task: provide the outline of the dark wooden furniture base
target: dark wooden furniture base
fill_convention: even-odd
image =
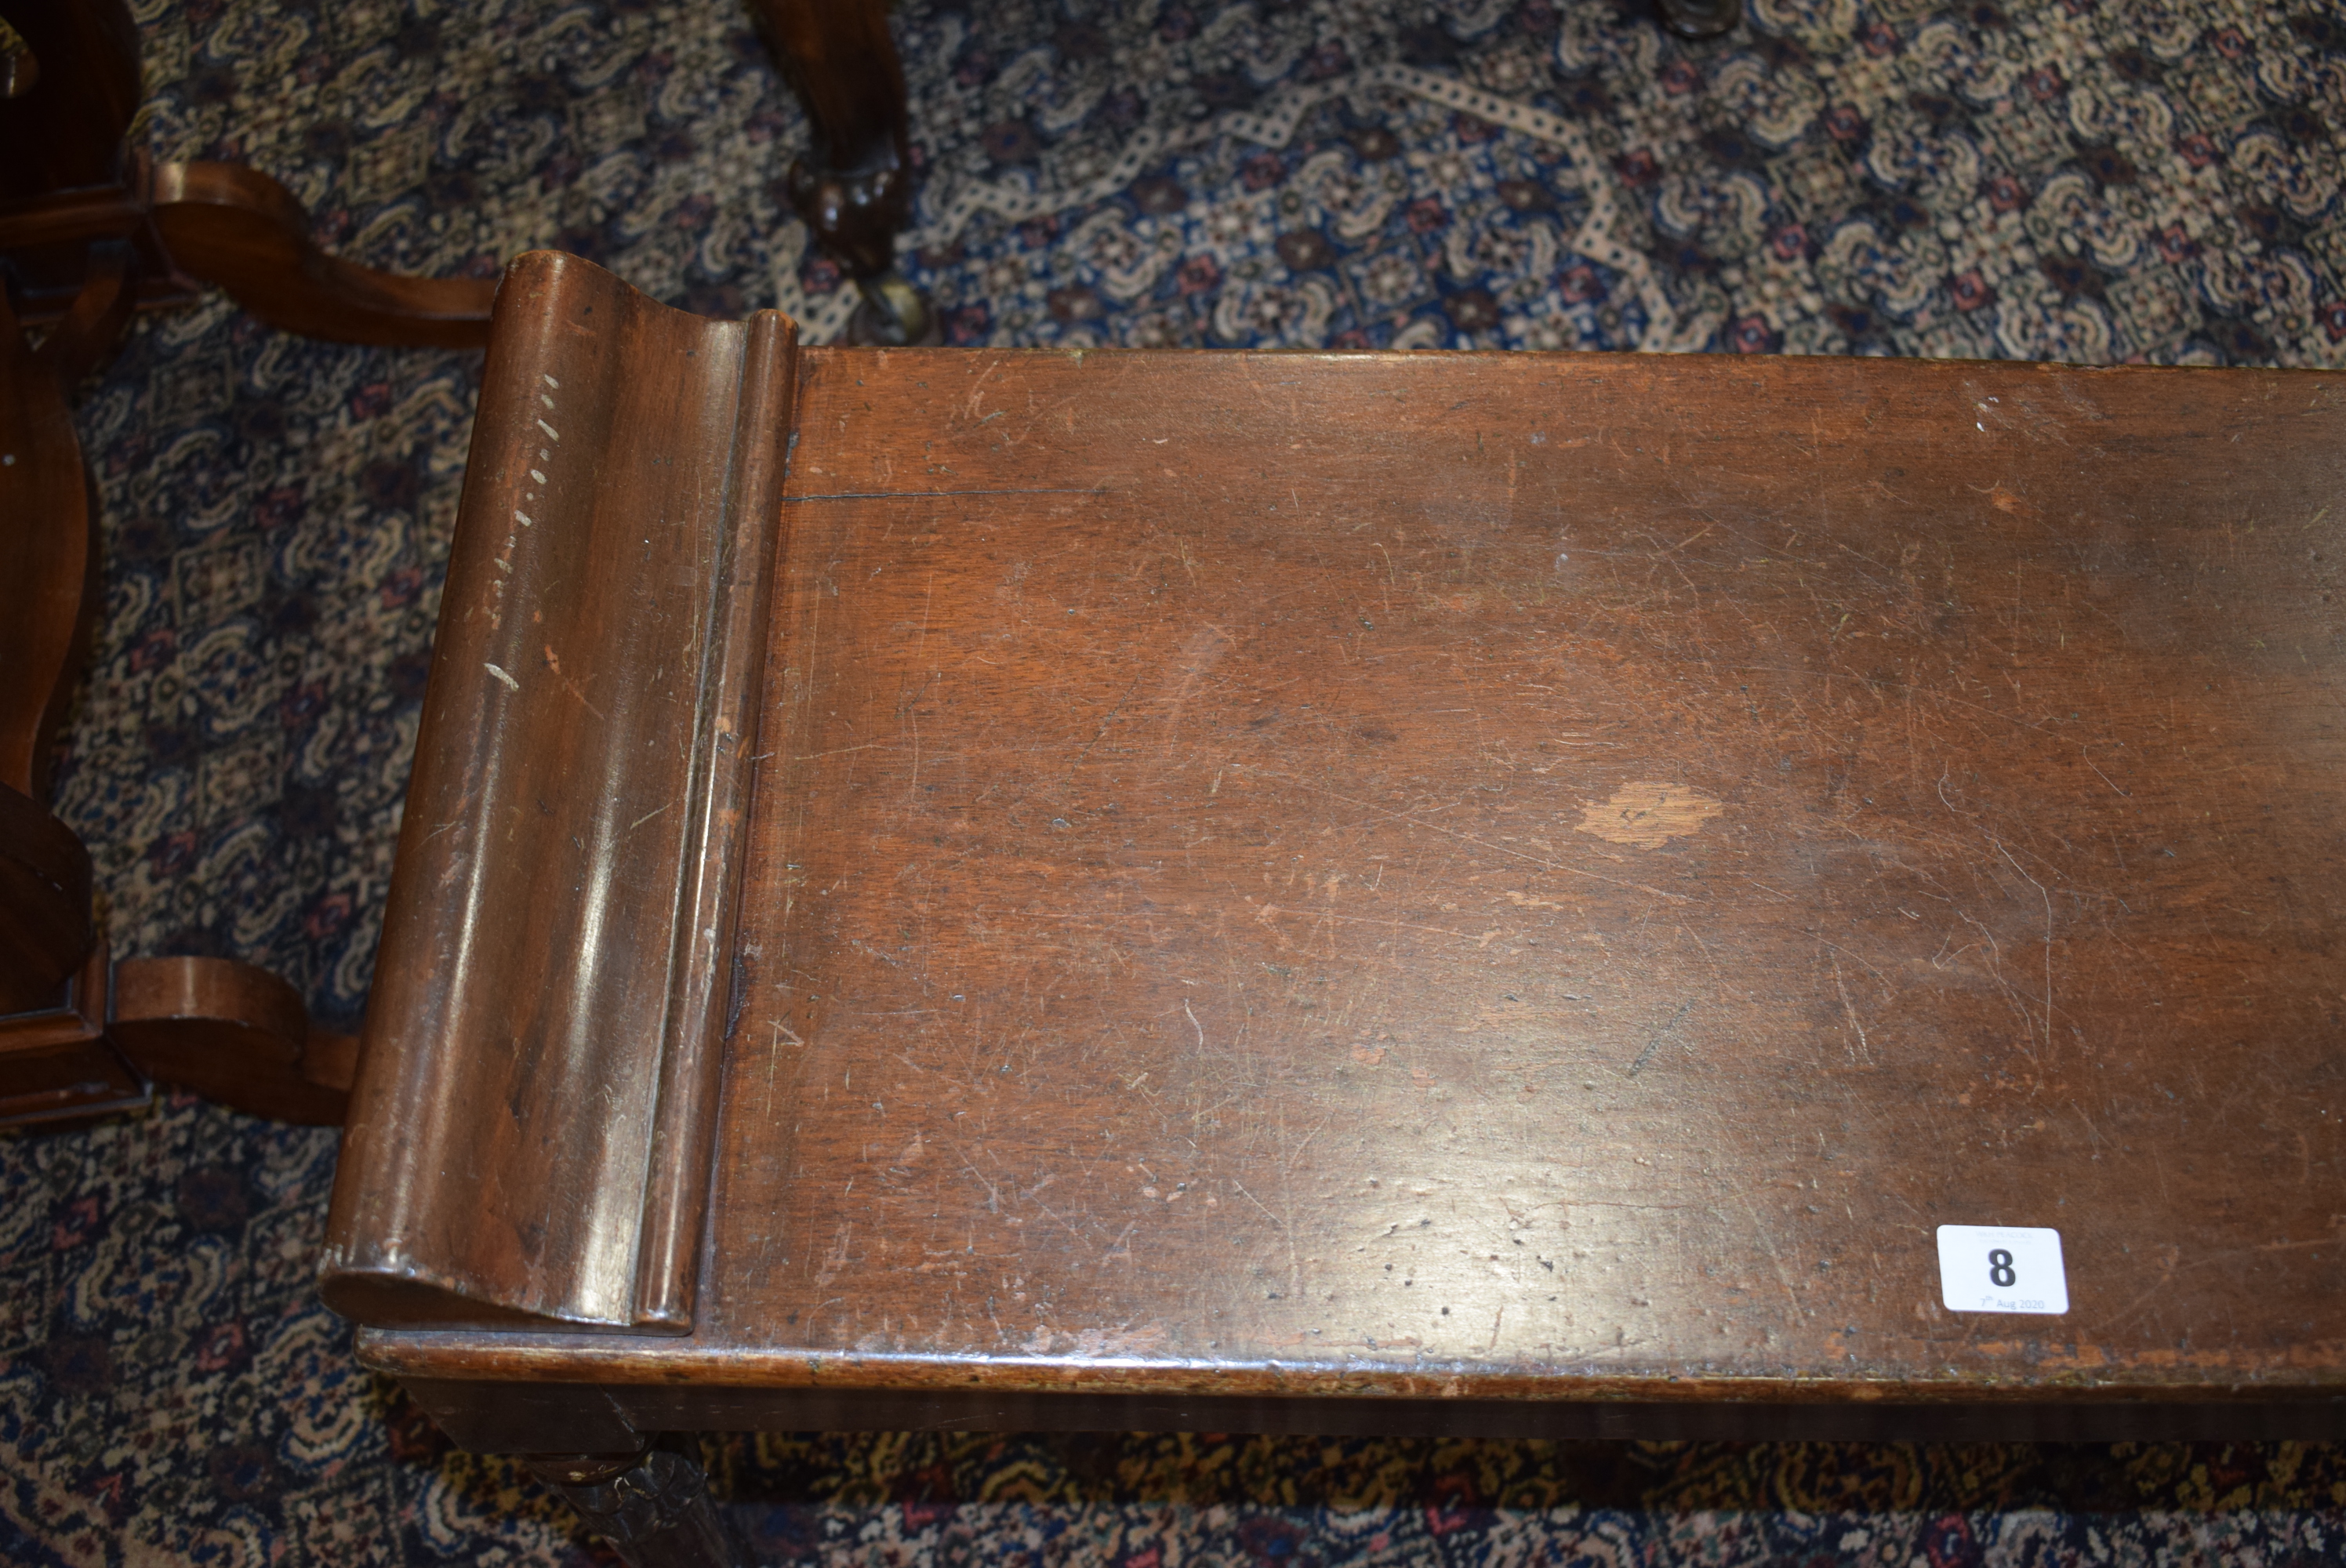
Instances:
[[[665,310],[573,258],[528,256],[504,284],[321,1284],[361,1345],[467,1444],[617,1455],[672,1427],[1015,1425],[1643,1435],[2346,1435],[2340,917],[2346,912],[2346,625],[2337,603],[2346,378],[2320,373],[1550,355],[1068,354],[801,350],[780,318],[717,324]]]
[[[713,1504],[700,1461],[678,1445],[644,1442],[612,1455],[533,1455],[526,1466],[536,1477],[562,1493],[590,1528],[614,1544],[632,1568],[747,1568],[750,1560]]]
[[[54,1004],[0,1016],[0,1129],[76,1121],[147,1106],[154,1085],[190,1090],[248,1113],[301,1124],[335,1125],[342,1122],[357,1056],[358,1038],[311,1029],[301,1000],[283,980],[255,966],[230,960],[185,957],[111,960],[101,939]]]
[[[256,170],[221,163],[153,164],[127,139],[142,91],[138,30],[123,0],[12,0],[6,17],[22,48],[10,58],[27,86],[0,97],[0,143],[11,150],[0,166],[0,262],[17,313],[36,323],[71,314],[98,279],[116,274],[137,305],[170,305],[191,300],[202,283],[219,284],[256,317],[276,327],[336,341],[478,347],[484,340],[493,280],[399,278],[328,257],[311,241],[306,212],[280,184]],[[68,393],[80,378],[60,377]]]
[[[302,1005],[281,983],[250,966],[209,960],[135,960],[110,970],[92,916],[89,860],[76,836],[45,809],[50,749],[85,654],[99,584],[95,516],[67,404],[74,389],[107,358],[132,311],[191,300],[199,282],[217,282],[260,321],[337,341],[464,347],[484,343],[495,283],[482,279],[403,279],[326,256],[309,238],[307,214],[280,184],[251,169],[218,163],[150,164],[127,140],[141,90],[137,31],[122,0],[11,0],[0,66],[0,1126],[87,1116],[145,1104],[149,1080],[189,1087],[260,1114],[328,1124],[340,1121],[355,1050],[347,1038],[311,1036]],[[20,321],[46,325],[36,351],[28,346]]]

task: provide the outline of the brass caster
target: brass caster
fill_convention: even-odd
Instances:
[[[1734,29],[1740,18],[1740,0],[1655,0],[1658,17],[1668,30],[1681,37],[1698,40],[1719,36]]]
[[[930,301],[893,270],[876,278],[858,281],[862,300],[852,318],[847,335],[849,343],[858,346],[903,347],[933,346],[941,341],[940,323]]]

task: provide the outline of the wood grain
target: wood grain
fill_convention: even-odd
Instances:
[[[2346,1433],[2346,1414],[2334,1400],[2239,1397],[2197,1404],[2136,1399],[1950,1398],[1921,1403],[1895,1389],[1866,1400],[1774,1400],[1720,1395],[1716,1389],[1669,1400],[1592,1380],[1558,1381],[1507,1398],[1464,1396],[1431,1376],[1413,1393],[1369,1384],[1340,1391],[1309,1376],[1258,1392],[1149,1391],[1113,1386],[1126,1380],[1097,1367],[1052,1388],[875,1386],[844,1367],[841,1379],[795,1386],[716,1380],[714,1361],[663,1378],[588,1384],[532,1380],[523,1356],[507,1354],[499,1377],[400,1377],[409,1394],[458,1446],[481,1452],[529,1452],[549,1441],[688,1431],[976,1432],[1188,1431],[1563,1441],[2061,1442],[2171,1441],[2337,1441]],[[361,1356],[387,1369],[454,1363],[453,1337],[359,1330]],[[491,1348],[474,1335],[467,1346],[476,1359]]]
[[[2331,377],[1942,365],[1556,359],[960,356],[821,359],[806,394],[773,684],[779,771],[762,787],[748,931],[759,949],[735,1061],[706,1339],[775,1353],[1308,1369],[1334,1380],[1438,1365],[1460,1375],[1874,1387],[2338,1386],[2341,1155],[2341,621],[2333,601],[2346,382]],[[2055,1226],[2068,1244],[2074,1311],[2060,1320],[1946,1313],[1932,1239],[1939,1223]],[[1654,841],[1591,830],[1591,817],[1673,794]]]
[[[250,964],[218,957],[127,958],[116,967],[110,1039],[145,1076],[158,1084],[185,1088],[252,1115],[301,1124],[339,1126],[344,1118],[356,1058],[355,1038],[311,1029],[300,994],[281,978]]]
[[[502,293],[395,867],[403,896],[388,914],[328,1239],[323,1289],[331,1306],[366,1321],[475,1322],[530,1319],[675,1333],[690,1327],[731,978],[732,923],[783,448],[790,425],[796,329],[770,311],[748,323],[712,322],[663,307],[576,259],[543,252],[515,263]]]
[[[1548,1401],[2199,1407],[2265,1401],[2333,1420],[2345,1383],[2341,916],[2346,913],[2346,633],[2336,603],[2346,379],[2302,373],[1525,355],[1288,356],[808,351],[790,478],[708,1258],[689,1341],[368,1332],[368,1360],[411,1379],[671,1388],[669,1419],[902,1394],[939,1421],[1031,1399]],[[1933,1243],[1939,1224],[2051,1226],[2064,1237],[2072,1310],[2060,1318],[1948,1311]]]

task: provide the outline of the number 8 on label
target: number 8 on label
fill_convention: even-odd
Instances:
[[[2060,1233],[2053,1228],[1996,1226],[1939,1226],[1936,1231],[1943,1307],[1951,1312],[2061,1315],[2070,1310]]]

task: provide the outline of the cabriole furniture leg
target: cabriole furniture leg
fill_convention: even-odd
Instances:
[[[912,190],[906,87],[887,21],[886,0],[749,0],[780,71],[808,112],[811,134],[810,154],[793,163],[786,177],[790,199],[820,246],[842,262],[865,298],[851,329],[853,341],[891,346],[934,341],[937,330],[931,303],[902,276],[894,261],[896,241],[910,219]]]
[[[707,1475],[698,1457],[678,1443],[653,1442],[631,1452],[605,1455],[531,1455],[523,1463],[532,1474],[564,1495],[588,1527],[610,1543],[630,1568],[749,1568],[749,1560],[709,1496]]]

